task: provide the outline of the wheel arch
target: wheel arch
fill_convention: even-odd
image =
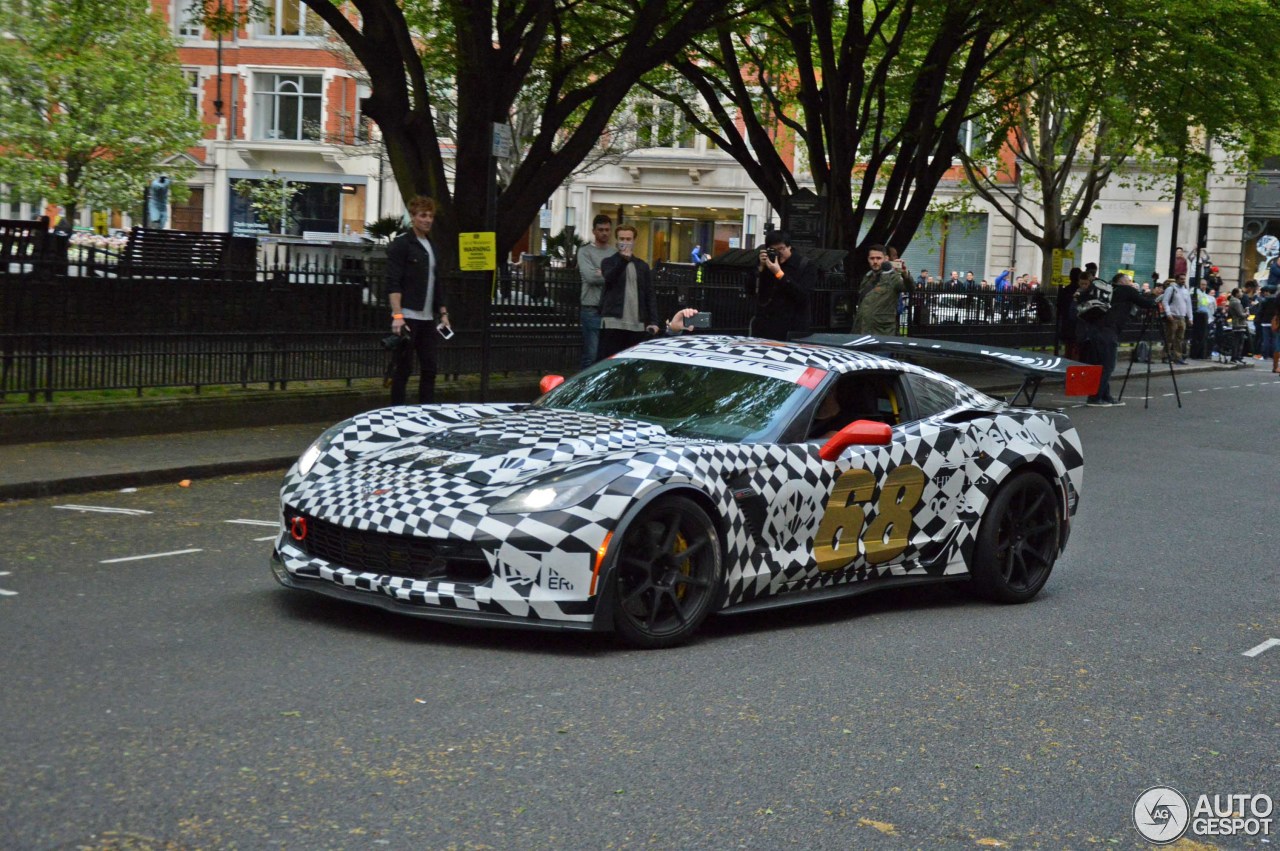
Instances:
[[[988,499],[988,504],[996,492],[1015,476],[1023,472],[1032,472],[1040,475],[1048,481],[1054,493],[1062,530],[1060,549],[1065,546],[1067,534],[1070,527],[1070,512],[1067,498],[1065,470],[1060,470],[1047,458],[1042,455],[1030,458],[1024,458],[1023,462],[1011,468],[1006,476],[1002,478]]]
[[[689,482],[669,482],[649,490],[642,499],[637,499],[626,511],[613,531],[610,545],[597,576],[597,600],[593,620],[594,631],[613,632],[615,600],[613,590],[612,574],[616,567],[621,542],[635,518],[657,499],[667,496],[682,496],[690,499],[703,509],[712,522],[721,551],[722,557],[726,550],[727,539],[724,518],[710,495]],[[722,583],[717,599],[713,601],[711,609],[713,613],[723,607],[728,587]],[[620,542],[618,548],[613,545],[614,541]]]

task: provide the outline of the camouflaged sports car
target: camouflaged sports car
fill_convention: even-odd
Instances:
[[[963,580],[994,601],[1025,602],[1039,593],[1067,539],[1082,484],[1083,460],[1079,436],[1064,413],[1012,406],[929,369],[873,352],[917,350],[975,358],[1023,370],[1028,402],[1042,377],[1065,377],[1069,393],[1085,395],[1097,384],[1097,368],[1011,351],[897,338],[823,337],[783,344],[745,338],[697,335],[648,341],[565,380],[544,378],[545,395],[531,404],[463,404],[393,407],[366,413],[329,428],[299,459],[282,486],[282,527],[271,564],[281,584],[407,614],[480,624],[613,631],[635,646],[662,647],[686,641],[709,613],[747,611],[924,582]]]

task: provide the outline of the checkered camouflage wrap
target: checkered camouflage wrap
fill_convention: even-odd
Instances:
[[[722,536],[726,608],[781,595],[896,577],[940,577],[967,573],[983,511],[1001,483],[1017,468],[1033,462],[1050,474],[1062,494],[1065,514],[1073,514],[1082,484],[1083,458],[1079,436],[1063,413],[1013,408],[930,370],[871,354],[830,347],[772,343],[745,338],[696,336],[657,340],[632,351],[659,360],[718,355],[839,373],[868,370],[921,373],[955,388],[958,404],[951,411],[897,427],[890,445],[850,447],[833,463],[819,458],[820,442],[788,444],[724,443],[673,437],[656,425],[520,404],[401,406],[361,414],[327,431],[319,458],[304,476],[296,464],[282,484],[282,519],[298,513],[355,532],[469,545],[482,554],[489,573],[483,580],[449,581],[370,572],[311,556],[283,529],[275,552],[289,584],[377,603],[428,616],[474,613],[548,626],[590,626],[607,576],[596,575],[599,551],[612,531],[659,492],[693,491],[710,510]],[[913,514],[906,551],[883,565],[859,557],[838,570],[818,570],[813,543],[836,479],[850,469],[866,469],[881,483],[891,471],[907,463],[924,471],[925,489]],[[568,509],[521,514],[497,513],[499,503],[550,475],[595,470],[615,464],[607,484]],[[877,507],[867,505],[867,522],[875,521]]]

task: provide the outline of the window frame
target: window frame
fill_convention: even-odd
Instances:
[[[324,143],[325,97],[326,76],[322,73],[309,73],[305,71],[291,71],[279,69],[254,70],[252,77],[252,96],[253,112],[250,134],[252,141],[274,141]],[[282,135],[280,124],[280,104],[285,98],[297,101],[296,135]],[[307,136],[307,105],[315,102],[317,133],[313,136]],[[318,80],[318,92],[306,92],[306,80]],[[281,88],[283,84],[296,80],[297,91],[287,91]],[[264,89],[261,84],[268,78],[274,78],[273,88]]]

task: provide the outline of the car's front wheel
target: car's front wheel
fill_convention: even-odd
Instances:
[[[1018,603],[1030,601],[1046,583],[1058,554],[1060,535],[1060,519],[1057,499],[1050,481],[1038,473],[1027,471],[1015,475],[1001,486],[985,513],[977,538],[972,575],[975,588],[981,595],[997,602]]]
[[[712,521],[696,503],[684,496],[661,497],[645,508],[627,529],[613,574],[615,601],[615,627],[620,637],[630,645],[645,648],[659,648],[677,645],[687,640],[707,616],[721,586],[721,555],[719,539]]]

